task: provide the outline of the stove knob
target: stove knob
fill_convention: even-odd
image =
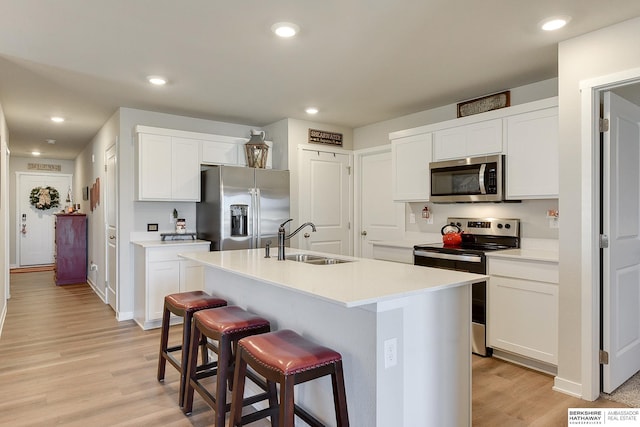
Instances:
[[[511,225],[507,223],[506,225],[505,223],[505,228],[508,229],[512,228],[511,227]]]
[[[498,225],[497,223],[497,228],[500,229],[504,228],[503,227],[503,225],[499,223]]]
[[[460,227],[463,225],[459,222],[458,222],[455,224],[459,227]]]

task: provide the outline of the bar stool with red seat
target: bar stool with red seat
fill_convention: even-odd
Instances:
[[[271,415],[273,426],[274,416],[278,419],[280,427],[294,427],[294,413],[300,417],[308,424],[314,426],[323,424],[294,403],[294,385],[331,374],[336,420],[339,427],[349,427],[341,354],[315,343],[290,330],[282,330],[273,332],[240,339],[237,347],[231,410],[229,426],[241,426],[245,422],[240,403],[243,396],[247,365],[264,377],[269,385],[274,382],[280,384],[280,405],[260,411],[264,417]],[[270,393],[275,393],[275,387],[269,387]],[[270,402],[277,402],[277,398],[271,397]],[[251,422],[255,421],[255,417],[251,417]]]
[[[190,348],[190,336],[193,314],[200,310],[226,306],[227,302],[226,300],[210,295],[203,291],[190,291],[166,295],[164,299],[164,303],[159,357],[157,377],[158,381],[164,382],[166,363],[167,361],[179,371],[180,375],[180,389],[178,398],[179,406],[183,406],[185,388],[186,386],[186,376],[188,356],[188,352]],[[168,347],[168,340],[171,312],[175,315],[183,318],[183,333],[181,344],[176,346]],[[181,359],[179,362],[171,353],[181,350]],[[204,346],[206,342],[200,343]]]
[[[191,414],[195,390],[215,412],[215,427],[224,427],[226,413],[230,407],[227,403],[227,383],[232,388],[234,358],[233,356],[238,340],[245,337],[270,332],[270,321],[237,306],[227,306],[210,310],[203,310],[195,313],[191,335],[191,347],[189,353],[189,359],[183,410],[186,415]],[[197,365],[198,355],[198,342],[204,338],[214,340],[217,344],[218,359],[216,363]],[[216,385],[215,396],[209,392],[201,380],[216,375]],[[266,399],[269,394],[261,393],[243,400],[244,404],[248,405]]]

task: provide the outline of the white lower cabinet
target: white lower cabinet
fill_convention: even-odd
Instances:
[[[488,273],[490,277],[488,292],[488,345],[497,350],[503,350],[510,353],[557,367],[558,351],[558,262],[488,258]]]
[[[202,290],[204,286],[204,271],[203,266],[193,261],[183,259],[177,254],[192,252],[204,252],[209,251],[210,242],[198,242],[181,244],[171,243],[161,246],[157,245],[151,246],[145,243],[135,244],[135,284],[134,319],[144,330],[160,327],[162,318],[165,295],[173,293],[196,290]]]

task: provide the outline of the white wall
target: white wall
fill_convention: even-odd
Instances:
[[[9,180],[9,158],[8,143],[9,135],[2,106],[0,104],[0,276],[0,335],[1,335],[7,310],[7,299],[9,296],[9,248],[10,248],[8,235],[10,230],[9,223],[9,212],[10,206],[8,194]]]
[[[17,200],[16,197],[16,191],[17,183],[16,172],[38,172],[27,168],[29,163],[35,163],[57,165],[61,167],[61,171],[47,171],[46,173],[74,174],[75,164],[75,160],[65,160],[51,159],[36,157],[19,157],[11,156],[9,163],[9,171],[10,175],[9,180],[9,225],[10,253],[10,262],[12,266],[16,265],[18,257],[17,258],[18,249],[16,240],[18,227],[16,207]],[[67,194],[67,189],[60,190],[61,197]]]
[[[580,273],[585,267],[581,262],[581,253],[587,250],[591,242],[584,242],[580,239],[582,223],[581,218],[583,208],[581,171],[581,113],[579,85],[582,80],[593,78],[640,67],[640,50],[637,46],[637,42],[640,38],[640,17],[560,43],[559,48],[559,106],[560,128],[560,208],[562,223],[560,234],[559,339],[559,356],[558,377],[569,383],[581,384],[583,380],[581,376],[581,300],[583,290],[591,284],[581,282]]]
[[[82,212],[87,214],[88,230],[88,265],[94,264],[98,267],[96,271],[88,270],[87,280],[102,299],[106,299],[106,258],[105,213],[104,208],[106,175],[105,170],[105,153],[108,148],[115,144],[118,131],[118,115],[116,112],[102,127],[76,159],[73,186],[75,203],[80,203]],[[89,201],[82,200],[82,188],[87,187],[92,188],[98,178],[100,179],[101,187],[99,202],[95,209],[91,211]]]

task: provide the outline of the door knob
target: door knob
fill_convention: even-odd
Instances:
[[[304,233],[304,238],[309,238],[310,236],[310,234],[308,233]]]
[[[111,235],[109,237],[110,240],[115,240],[115,236]]]
[[[362,237],[363,236],[367,236],[367,231],[365,230],[361,232]]]

